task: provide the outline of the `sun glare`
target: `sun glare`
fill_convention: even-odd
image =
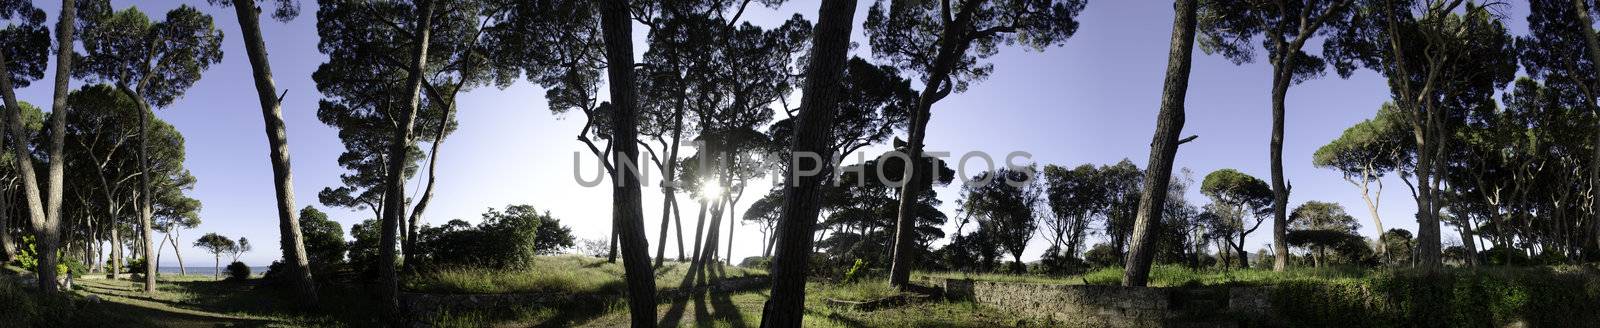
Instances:
[[[701,184],[701,194],[708,197],[720,197],[724,192],[724,188],[718,183],[714,181],[706,181]]]

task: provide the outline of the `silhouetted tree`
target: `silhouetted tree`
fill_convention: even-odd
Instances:
[[[819,211],[822,186],[831,167],[823,160],[828,154],[827,144],[831,136],[830,130],[842,96],[835,84],[843,77],[856,4],[855,0],[822,0],[808,56],[810,62],[805,69],[805,80],[801,98],[801,107],[790,152],[793,157],[785,171],[789,175],[784,182],[784,204],[777,230],[779,235],[771,269],[773,285],[769,298],[763,307],[761,328],[797,328],[803,325],[806,280],[817,216]],[[654,306],[651,304],[649,317],[654,318]]]
[[[970,82],[984,79],[992,70],[992,65],[981,61],[996,53],[999,46],[1018,44],[1040,52],[1049,46],[1062,44],[1077,31],[1077,18],[1087,0],[1026,1],[1022,0],[965,0],[954,3],[929,1],[897,1],[887,4],[881,0],[870,8],[864,27],[875,56],[920,77],[924,85],[912,114],[908,134],[908,158],[922,161],[926,129],[932,105],[952,93],[964,91]],[[902,188],[893,261],[889,283],[899,289],[907,284],[913,261],[909,252],[913,243],[914,223],[909,213],[921,191],[916,188]],[[927,173],[913,167],[905,173],[908,178]]]

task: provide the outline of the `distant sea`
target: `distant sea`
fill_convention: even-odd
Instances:
[[[204,266],[202,267],[194,266],[185,267],[187,274],[196,275],[212,275],[217,274],[212,266]],[[180,273],[180,268],[176,266],[163,266],[158,268],[158,273],[167,274],[176,274]],[[257,267],[252,265],[251,270],[252,275],[262,275],[268,268],[264,266]],[[220,269],[226,274],[226,266],[224,266]]]

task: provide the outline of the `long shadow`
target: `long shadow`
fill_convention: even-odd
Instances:
[[[681,297],[673,300],[671,305],[666,313],[665,312],[656,326],[674,326],[681,321],[686,309],[688,302],[694,297]]]
[[[740,328],[747,327],[740,310],[731,300],[729,293],[715,293],[711,295],[713,311],[713,318],[726,322],[733,327]]]

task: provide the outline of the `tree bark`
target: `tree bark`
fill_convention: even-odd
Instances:
[[[1132,241],[1125,263],[1123,286],[1145,286],[1158,240],[1161,221],[1176,153],[1182,141],[1179,140],[1185,120],[1184,104],[1191,67],[1196,23],[1197,0],[1177,0],[1174,4],[1175,15],[1167,75],[1164,85],[1163,100],[1151,149],[1144,186],[1132,236]]]
[[[292,170],[285,123],[282,116],[281,100],[275,96],[276,89],[264,40],[260,30],[259,10],[254,0],[234,0],[233,3],[243,36],[247,55],[251,64],[254,81],[262,112],[274,176],[274,186],[279,223],[280,245],[291,282],[300,302],[307,305],[316,305],[317,295],[305,248],[303,235],[295,205]]]
[[[416,38],[412,55],[412,61],[407,68],[409,72],[407,80],[407,102],[395,120],[396,126],[390,143],[385,182],[385,202],[381,224],[381,237],[379,253],[380,277],[378,294],[382,302],[381,308],[389,315],[399,315],[397,275],[395,265],[396,260],[397,232],[400,228],[399,224],[405,219],[405,205],[404,182],[405,160],[408,143],[412,140],[413,128],[416,114],[420,105],[421,89],[427,63],[433,19],[434,3],[430,0],[420,0],[416,12],[418,23],[414,34]]]
[[[606,51],[610,93],[614,110],[612,133],[614,146],[613,161],[617,167],[613,172],[613,223],[617,226],[626,278],[632,327],[655,327],[656,320],[655,284],[644,227],[639,176],[636,170],[638,160],[636,100],[638,96],[635,83],[629,0],[606,0],[600,3],[601,26]]]
[[[148,139],[149,121],[153,114],[149,105],[144,99],[136,94],[129,94],[138,105],[139,117],[139,130],[138,157],[141,174],[139,176],[140,191],[138,199],[139,207],[140,233],[142,246],[142,254],[146,260],[144,269],[145,277],[144,292],[153,293],[155,289],[156,265],[151,243],[153,239],[153,202],[151,198],[150,165],[148,154]]]
[[[840,97],[840,90],[836,86],[842,79],[856,5],[856,0],[822,0],[812,40],[811,62],[805,69],[806,80],[802,90],[802,102],[791,153],[795,155],[789,167],[790,174],[785,185],[785,201],[777,230],[780,234],[771,268],[773,286],[768,300],[764,305],[761,328],[796,328],[801,326],[804,314],[805,282],[812,245],[812,239],[820,206],[821,183],[831,175],[825,164],[832,154],[826,154],[834,117]],[[799,154],[811,154],[819,156],[803,163]],[[814,174],[800,175],[809,169],[817,169]]]

